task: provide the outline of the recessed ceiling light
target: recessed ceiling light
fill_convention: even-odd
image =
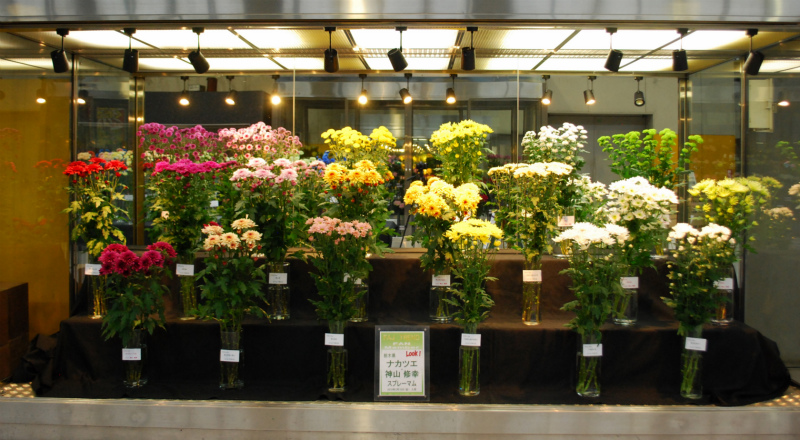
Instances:
[[[800,60],[776,60],[773,59],[769,60],[764,60],[759,71],[762,72],[779,72],[796,68],[800,68]]]
[[[288,69],[309,70],[315,70],[323,69],[324,65],[324,60],[321,58],[297,57],[274,57],[274,60]]]
[[[526,30],[512,30],[506,31],[504,36],[500,45],[503,49],[553,49],[559,45],[574,32],[574,30],[562,29],[528,29]]]
[[[183,50],[193,49],[197,47],[197,34],[183,30],[139,30],[136,35],[138,39],[154,46],[161,48],[186,48]],[[204,31],[202,38],[202,49],[225,49],[229,47],[239,49],[251,49],[250,46],[227,30],[213,29]]]
[[[308,43],[304,42],[302,37],[296,30],[276,29],[242,29],[237,31],[240,35],[251,43],[260,48],[274,49],[278,50],[288,48],[304,48],[308,46]]]
[[[457,30],[417,29],[411,29],[403,32],[403,49],[425,49],[448,48],[454,44],[457,34]],[[398,38],[397,31],[393,29],[354,29],[350,31],[358,46],[363,49],[391,49],[397,47],[398,43]]]
[[[536,69],[539,71],[582,71],[586,72],[605,71],[604,65],[606,60],[606,57],[600,58],[595,57],[589,58],[574,58],[552,57],[541,63],[543,64]]]
[[[478,68],[480,70],[531,70],[540,62],[542,58],[512,58],[481,58],[477,60]]]
[[[672,70],[672,58],[642,58],[625,66],[620,69],[622,71],[663,71]]]
[[[720,49],[747,43],[747,35],[741,31],[715,31],[696,31],[689,34],[683,38],[683,49],[691,51],[694,50],[709,50]],[[675,42],[665,49],[674,50],[679,48],[680,42]]]
[[[406,61],[408,62],[408,67],[404,70],[447,70],[449,63],[449,58],[418,58],[405,57]],[[373,70],[394,70],[388,58],[384,57],[366,58],[366,61]]]
[[[614,49],[623,50],[645,50],[656,49],[669,43],[679,37],[674,30],[630,30],[620,29],[613,35],[613,45]],[[567,50],[605,50],[609,49],[609,40],[608,33],[604,30],[582,30],[566,44],[562,49]],[[686,48],[685,42],[683,47]]]
[[[76,41],[81,48],[127,48],[129,43],[129,37],[116,31],[70,31],[68,43],[70,47],[74,46]],[[132,48],[137,49],[145,49],[149,47],[135,40],[132,40]]]

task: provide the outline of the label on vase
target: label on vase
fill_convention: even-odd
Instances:
[[[391,240],[391,248],[400,248],[402,244],[403,240],[403,237],[392,237]]]
[[[719,289],[720,290],[733,290],[734,288],[733,279],[731,278],[725,278],[723,279],[715,282],[715,288]]]
[[[538,282],[542,282],[542,270],[522,270],[523,278],[523,282],[525,283]]]
[[[229,350],[221,349],[220,352],[220,361],[225,362],[238,363],[240,359],[240,350]]]
[[[213,200],[211,201],[210,202],[210,207],[213,208],[219,207],[219,201],[217,200]]]
[[[583,354],[582,352],[583,357],[601,357],[603,354],[602,344],[583,344]]]
[[[269,284],[274,285],[284,285],[288,284],[288,273],[275,273],[269,272]]]
[[[703,338],[695,338],[687,337],[685,344],[685,349],[689,350],[698,351],[706,351],[707,344],[707,340]]]
[[[638,277],[621,277],[620,280],[621,287],[624,289],[638,289],[639,287],[639,281]]]
[[[570,227],[574,226],[575,220],[575,216],[561,216],[558,221],[558,226],[561,227]]]
[[[102,266],[99,264],[86,264],[85,267],[85,275],[90,276],[100,275],[100,270]]]
[[[433,275],[432,280],[432,286],[437,287],[448,287],[451,285],[450,276],[449,274],[445,275]]]
[[[325,346],[344,346],[344,334],[326,333],[325,336]]]
[[[123,195],[123,201],[129,201],[129,202],[134,200],[134,198],[132,194],[127,194]]]
[[[193,264],[176,264],[176,274],[179,276],[194,276],[194,269],[195,269]]]
[[[355,279],[354,284],[357,285],[361,285],[362,283],[362,279],[358,278],[360,279]],[[346,282],[350,279],[350,275],[345,273],[343,281]]]
[[[474,334],[462,333],[461,338],[461,346],[470,346],[481,347],[481,334]]]
[[[141,348],[122,348],[122,361],[141,361]]]

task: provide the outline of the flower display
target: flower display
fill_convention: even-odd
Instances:
[[[794,198],[798,202],[798,206],[795,207],[795,209],[800,209],[800,183],[798,183],[791,186],[788,191],[788,194]]]
[[[441,162],[440,174],[442,179],[454,185],[458,185],[478,180],[480,175],[479,167],[486,159],[486,153],[492,152],[487,148],[487,135],[494,132],[489,126],[470,120],[464,120],[457,123],[443,123],[438,130],[431,134],[431,150],[435,158]]]
[[[221,147],[225,148],[230,156],[238,159],[242,164],[253,158],[260,158],[270,161],[280,158],[290,158],[297,159],[302,153],[302,145],[298,136],[294,136],[291,132],[282,127],[275,129],[263,122],[259,122],[248,127],[239,129],[229,128],[220,129],[217,134]]]
[[[587,137],[587,132],[584,127],[565,122],[561,127],[543,126],[538,133],[531,131],[527,132],[522,141],[523,153],[529,163],[546,162],[560,162],[571,166],[579,172],[585,162],[580,153],[586,153],[585,148]]]
[[[119,148],[113,151],[100,151],[96,156],[107,161],[117,160],[118,161],[124,162],[126,166],[130,169],[132,165],[133,157],[134,152],[123,148]],[[122,176],[126,176],[129,171],[127,170],[123,170],[119,172]],[[78,154],[78,159],[81,160],[81,153]],[[83,160],[88,160],[91,158],[87,158]]]
[[[368,136],[348,126],[338,130],[329,129],[321,135],[325,143],[329,145],[330,151],[338,161],[343,162],[348,166],[352,166],[359,161],[368,160],[382,167],[387,160],[391,152],[396,146],[396,139],[384,125],[377,128]]]
[[[149,123],[139,126],[137,133],[144,169],[152,168],[159,161],[175,162],[184,158],[195,162],[212,160],[223,161],[227,159],[224,151],[219,147],[216,134],[208,131],[200,125],[189,128],[168,127],[157,123]]]
[[[576,196],[574,200],[575,218],[576,222],[592,222],[597,212],[604,206],[607,201],[608,191],[606,185],[601,182],[593,182],[590,177],[586,175],[582,175],[577,178],[570,179],[569,186],[575,189]]]

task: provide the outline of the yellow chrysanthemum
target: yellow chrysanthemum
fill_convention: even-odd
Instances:
[[[464,221],[453,224],[445,234],[446,237],[454,241],[458,241],[464,238],[478,240],[485,244],[492,243],[494,239],[499,240],[503,238],[503,232],[495,225],[486,221],[474,219]]]

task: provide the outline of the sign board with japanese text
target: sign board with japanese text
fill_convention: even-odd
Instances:
[[[430,326],[376,326],[375,331],[376,350],[375,371],[375,401],[430,401],[430,396],[430,368],[429,345]]]

